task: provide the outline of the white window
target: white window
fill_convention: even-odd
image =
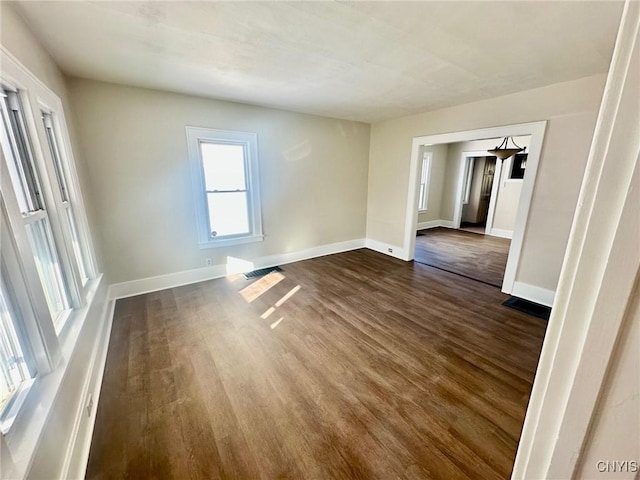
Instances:
[[[42,118],[45,129],[46,138],[50,153],[56,180],[58,199],[69,227],[70,242],[72,247],[82,286],[90,279],[87,264],[85,246],[80,237],[75,214],[68,187],[67,174],[63,155],[56,126],[54,123],[54,117],[53,113],[42,111]]]
[[[83,309],[92,290],[95,269],[85,216],[74,170],[60,99],[9,59],[3,57],[3,67],[12,72],[10,80],[1,79],[0,88],[0,270],[0,432],[7,434],[25,403],[28,392],[47,390],[40,378],[56,368],[62,355],[61,347],[71,336],[72,329],[66,327],[84,315]],[[12,430],[11,439],[22,438]]]
[[[186,127],[193,182],[198,226],[199,246],[204,248],[259,241],[263,239],[261,217],[257,149],[257,135],[253,133],[238,132],[192,127]]]
[[[12,406],[16,401],[19,394],[30,382],[36,373],[29,350],[29,346],[25,332],[20,327],[24,324],[19,316],[20,312],[16,307],[16,303],[11,297],[12,289],[6,286],[6,271],[3,271],[0,281],[0,412],[4,413],[0,418],[0,427]],[[1,428],[3,434],[7,428]]]
[[[432,152],[424,152],[422,163],[421,176],[420,188],[418,200],[418,211],[427,211],[428,207],[428,201],[429,179],[431,166]]]
[[[14,193],[17,199],[20,212],[27,234],[37,269],[51,315],[57,330],[61,329],[71,310],[71,299],[68,283],[64,277],[58,244],[53,234],[47,201],[41,186],[43,178],[36,164],[32,146],[26,125],[23,108],[18,92],[5,90],[3,98],[3,117],[6,131],[7,147],[6,156]]]

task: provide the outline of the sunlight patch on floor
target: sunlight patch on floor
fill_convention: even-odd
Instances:
[[[293,288],[279,300],[278,300],[274,306],[279,307],[283,304],[290,298],[301,288],[299,284],[297,286]]]
[[[239,292],[248,303],[250,303],[284,279],[286,277],[279,272],[274,271],[262,277],[243,289]]]
[[[265,311],[261,316],[260,318],[262,319],[266,319],[267,318],[275,311],[275,307],[271,307]]]

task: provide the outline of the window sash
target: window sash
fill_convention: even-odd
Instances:
[[[22,109],[18,94],[14,92],[5,90],[3,96],[3,114],[6,134],[9,140],[9,147],[12,152],[10,166],[10,171],[21,212],[25,214],[43,209],[44,206],[33,157],[29,148],[25,124],[22,115]]]
[[[27,225],[27,232],[31,245],[36,266],[52,318],[57,332],[62,326],[63,320],[71,306],[67,283],[64,277],[59,256],[56,250],[48,220],[46,217]]]
[[[0,287],[0,412],[4,409],[22,384],[33,376],[29,370],[23,350],[16,329],[16,315],[15,310],[7,297],[6,291],[3,281]]]
[[[59,190],[60,196],[63,202],[68,202],[69,199],[67,191],[67,185],[60,157],[60,152],[53,129],[53,125],[51,117],[51,114],[43,112],[42,116],[46,135],[51,155],[56,178]]]
[[[247,177],[248,167],[246,147],[243,143],[227,142],[200,141],[200,151],[202,172],[205,179],[205,194],[206,200],[208,228],[212,240],[245,236],[251,234],[251,223],[250,219],[251,213],[249,206],[249,192],[247,188],[249,181]],[[243,188],[231,189],[216,189],[210,190],[206,188],[208,173],[218,174],[217,168],[225,168],[225,165],[218,162],[217,165],[207,167],[203,146],[214,145],[240,147],[242,154],[242,171],[241,175]],[[212,210],[212,200],[218,196],[222,196],[220,198],[237,196],[239,194],[245,194],[242,198],[243,208],[241,206],[240,211],[217,213]],[[219,230],[218,226],[220,222],[224,223],[231,232],[224,234],[218,234]],[[227,202],[231,202],[231,199],[226,198]],[[215,184],[218,180],[212,179]],[[232,226],[235,222],[235,228]]]
[[[45,142],[50,145],[45,132],[45,139],[40,138],[40,144],[31,144],[24,115],[32,115],[32,110],[26,110],[20,100],[20,92],[5,91],[7,98],[6,104],[9,108],[9,121],[5,118],[5,128],[9,133],[9,147],[5,155],[7,163],[19,166],[11,177],[14,193],[20,206],[20,192],[26,197],[26,205],[32,205],[31,210],[24,211],[25,202],[22,202],[22,218],[35,264],[37,274],[56,333],[60,333],[74,306],[79,307],[82,303],[78,287],[75,283],[75,265],[71,263],[68,255],[62,257],[66,252],[60,251],[60,246],[67,247],[68,241],[65,234],[65,217],[60,218],[63,209],[53,212],[54,221],[58,222],[56,233],[47,206],[47,200],[55,205],[55,198],[44,198],[44,192],[40,187],[42,179],[51,185],[55,184],[45,166],[36,163],[32,148],[42,147]],[[60,158],[54,159],[52,153],[52,163],[59,162]]]
[[[61,208],[64,212],[64,220],[68,223],[69,239],[82,286],[86,285],[89,278],[83,243],[79,234],[76,218],[73,206],[70,198],[65,170],[63,164],[63,158],[54,126],[53,117],[51,113],[42,111],[42,118],[47,142],[51,156],[52,163],[61,204]]]
[[[219,238],[230,238],[240,236],[245,236],[251,233],[248,191],[244,191],[215,191],[206,193],[207,201],[207,217],[209,230],[211,234],[212,239]],[[240,205],[232,212],[228,211],[218,214],[212,210],[216,197],[220,199],[221,203],[225,201],[229,202],[233,202],[232,196],[238,197]],[[219,226],[226,227],[229,233],[220,234]],[[230,203],[227,203],[228,208]]]

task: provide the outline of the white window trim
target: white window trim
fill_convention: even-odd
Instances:
[[[421,180],[421,186],[424,185],[423,194],[419,199],[419,203],[418,212],[420,213],[428,211],[429,184],[431,175],[432,157],[433,156],[432,152],[424,152],[422,161]]]
[[[25,124],[31,138],[32,154],[41,174],[48,179],[43,186],[50,201],[54,197],[48,185],[51,180],[51,166],[48,160],[48,145],[43,134],[44,126],[40,119],[41,111],[45,109],[56,117],[54,123],[67,177],[67,191],[74,210],[77,230],[86,254],[86,265],[89,281],[77,287],[77,303],[61,331],[56,334],[26,235],[25,220],[18,207],[4,156],[0,151],[1,210],[2,258],[15,295],[16,307],[20,309],[23,324],[26,328],[37,372],[32,381],[24,385],[24,394],[16,404],[16,411],[8,412],[9,422],[3,424],[2,447],[7,449],[14,463],[8,469],[12,478],[24,476],[68,367],[67,361],[77,346],[78,336],[83,327],[101,279],[98,274],[83,201],[81,194],[61,100],[2,46],[0,46],[2,68],[0,79],[1,84],[20,93]],[[55,224],[59,219],[57,202],[48,201],[48,209]],[[6,145],[4,130],[0,138]],[[68,251],[68,245],[58,247]]]
[[[262,241],[264,237],[262,228],[258,157],[257,134],[251,133],[187,126],[186,130],[188,147],[188,154],[192,178],[196,215],[198,239],[198,245],[201,249],[212,248]],[[204,175],[199,146],[203,142],[243,144],[247,155],[246,170],[248,203],[250,208],[249,215],[250,233],[242,235],[211,238],[208,226],[208,211]]]

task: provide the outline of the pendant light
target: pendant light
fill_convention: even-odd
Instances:
[[[488,153],[495,156],[500,159],[503,160],[523,151],[527,148],[523,148],[519,147],[511,137],[505,137],[500,145],[491,150],[488,150]],[[515,148],[508,148],[508,142],[510,139]]]

